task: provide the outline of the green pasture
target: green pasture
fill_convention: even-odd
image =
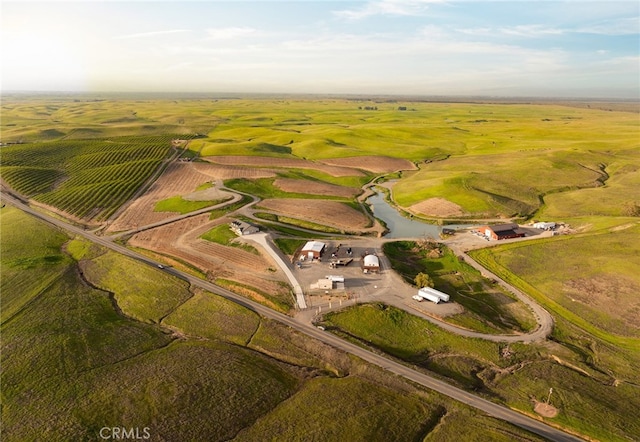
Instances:
[[[0,209],[0,238],[2,242],[2,247],[0,255],[0,291],[2,298],[1,320],[3,324],[20,311],[58,280],[70,263],[69,259],[61,250],[61,246],[70,239],[66,234],[51,228],[16,209],[8,205]]]
[[[222,203],[227,200],[201,201],[196,201],[186,200],[180,196],[176,196],[163,200],[157,202],[154,208],[154,211],[159,212],[173,212],[181,214],[184,214],[192,212]]]
[[[243,242],[235,241],[238,237],[231,230],[228,224],[225,223],[217,226],[204,233],[200,238],[226,246],[236,247],[255,254],[259,254],[259,252],[252,246]]]
[[[300,434],[304,434],[318,440],[340,440],[347,435],[350,441],[393,440],[415,440],[432,430],[438,422],[444,408],[428,403],[417,395],[406,395],[355,377],[349,377],[341,379],[321,378],[308,381],[305,387],[258,422],[247,431],[240,433],[236,440],[241,441],[253,441],[264,438],[265,433],[271,436],[271,440],[297,440]],[[358,398],[358,406],[348,408],[336,406],[344,402],[344,397]],[[300,419],[298,410],[304,410],[306,418]]]
[[[613,381],[616,374],[611,369],[618,366],[606,366],[604,361],[584,360],[580,350],[567,340],[559,344],[502,344],[456,336],[444,331],[427,321],[395,308],[381,304],[365,304],[326,315],[322,323],[328,330],[366,347],[373,347],[411,364],[438,374],[456,385],[528,413],[532,413],[532,397],[544,402],[550,387],[556,392],[551,401],[561,411],[556,418],[546,419],[555,424],[574,429],[580,433],[600,439],[614,440],[636,439],[640,433],[640,425],[627,419],[640,404],[633,378],[626,384],[616,386]],[[595,357],[608,355],[612,351],[604,348],[596,352]],[[558,357],[565,365],[553,361],[553,356]],[[510,352],[504,357],[504,349]]]
[[[635,222],[584,234],[548,239],[531,243],[514,243],[472,252],[472,256],[490,269],[494,269],[531,295],[548,308],[591,333],[611,342],[638,348],[640,333],[640,301],[637,296],[640,291],[640,257],[637,252],[640,248],[640,224]]]
[[[424,244],[412,241],[386,242],[383,246],[384,253],[389,259],[394,270],[400,274],[408,283],[413,284],[417,274],[421,272],[427,273],[433,280],[436,288],[450,295],[452,301],[464,306],[465,312],[444,318],[446,321],[470,329],[488,333],[499,333],[524,332],[532,330],[536,325],[535,321],[527,307],[517,300],[514,296],[480,275],[478,271],[458,259],[449,248],[434,243]]]
[[[293,256],[296,251],[302,246],[306,243],[306,240],[290,238],[275,238],[274,242],[282,252],[289,256]]]
[[[94,285],[113,294],[116,301],[124,314],[140,321],[157,323],[164,317],[189,298],[191,294],[187,283],[176,279],[145,264],[110,251],[98,257],[83,263],[83,271],[87,279]]]

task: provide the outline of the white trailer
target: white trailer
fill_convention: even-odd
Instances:
[[[423,293],[438,297],[441,301],[445,302],[449,302],[450,298],[448,294],[441,292],[432,288],[427,287],[423,287],[425,288],[420,289],[419,294],[422,296]]]
[[[418,295],[417,296],[422,298],[423,299],[433,302],[437,304],[441,302],[441,298],[432,294],[427,292],[423,292],[422,289],[418,291]]]

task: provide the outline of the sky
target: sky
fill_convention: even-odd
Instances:
[[[107,1],[1,1],[0,6],[0,33],[1,91],[293,93],[331,94],[580,97],[640,99],[640,2],[635,0],[611,1],[579,0],[484,1],[410,0],[335,1]]]

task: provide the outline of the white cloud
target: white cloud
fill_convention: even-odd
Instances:
[[[368,2],[360,8],[335,11],[333,13],[338,17],[350,20],[358,20],[377,15],[415,16],[424,14],[430,3],[444,3],[440,0],[380,0]]]
[[[638,35],[640,32],[640,17],[631,17],[612,20],[608,20],[593,24],[589,26],[585,26],[577,29],[576,32],[585,33],[604,35],[609,35],[613,36],[618,35]]]
[[[181,33],[190,32],[189,30],[183,29],[172,29],[166,30],[154,31],[124,35],[113,37],[113,38],[118,40],[123,39],[131,39],[153,37],[164,35],[174,34]]]
[[[225,28],[211,28],[206,30],[207,35],[209,39],[216,40],[229,40],[246,36],[251,35],[257,35],[257,30],[253,28],[245,27],[227,27]]]

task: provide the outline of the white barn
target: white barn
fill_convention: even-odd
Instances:
[[[380,263],[379,259],[376,255],[370,254],[369,255],[365,255],[363,261],[363,269],[365,273],[376,272],[380,271]]]

